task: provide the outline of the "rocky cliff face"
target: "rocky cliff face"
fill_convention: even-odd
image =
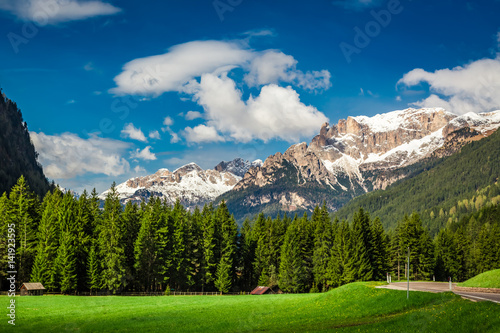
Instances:
[[[397,110],[371,117],[359,116],[340,120],[335,126],[325,123],[309,145],[302,143],[291,146],[284,154],[278,153],[268,157],[262,166],[251,168],[242,179],[226,197],[238,198],[239,204],[250,207],[261,205],[274,205],[278,210],[291,211],[298,209],[308,210],[325,200],[331,209],[335,209],[351,198],[364,192],[384,188],[407,175],[407,167],[427,157],[449,155],[471,140],[477,140],[490,134],[500,126],[500,111],[480,114],[467,114],[459,117],[440,108]],[[273,188],[272,194],[262,191],[267,188]],[[234,193],[252,191],[247,196]],[[257,187],[260,191],[261,195],[253,193]],[[327,191],[330,195],[314,195]]]

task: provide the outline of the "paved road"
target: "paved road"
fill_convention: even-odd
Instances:
[[[439,292],[445,292],[450,291],[449,283],[443,282],[410,282],[410,291],[421,291],[438,293]],[[459,292],[458,291],[454,293],[465,298],[476,301],[491,301],[500,304],[500,294],[485,293]],[[400,290],[407,290],[407,282],[396,282],[389,285],[381,286],[377,288],[391,289]],[[456,284],[452,284],[452,288],[454,288]]]

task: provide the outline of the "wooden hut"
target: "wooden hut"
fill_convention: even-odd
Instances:
[[[263,286],[257,286],[251,293],[251,295],[260,295],[274,293],[271,289],[271,288]]]
[[[42,296],[45,289],[41,283],[23,283],[23,284],[20,289],[21,295],[22,296],[27,296],[25,295],[34,296]]]

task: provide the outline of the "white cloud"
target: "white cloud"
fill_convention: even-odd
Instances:
[[[364,9],[376,7],[382,4],[383,0],[338,0],[331,2],[335,5],[346,9],[359,11],[357,10],[364,10]]]
[[[259,54],[253,59],[249,65],[249,72],[245,75],[244,79],[247,84],[252,87],[260,86],[272,83],[287,82],[308,90],[326,90],[331,86],[330,79],[331,76],[328,70],[303,72],[296,69],[297,61],[291,56],[275,50],[268,50]]]
[[[121,132],[121,136],[124,138],[129,138],[143,142],[147,142],[147,139],[144,134],[140,128],[137,128],[131,123],[127,124],[126,124]]]
[[[130,144],[117,140],[109,139],[93,136],[88,139],[82,139],[78,135],[71,133],[64,133],[60,135],[47,135],[43,133],[30,132],[31,138],[40,157],[40,161],[44,168],[44,172],[49,178],[56,179],[67,179],[88,173],[99,174],[104,174],[110,176],[117,176],[128,172],[130,167],[128,161],[121,156],[124,151],[129,148]]]
[[[133,60],[124,65],[122,73],[115,77],[115,82],[117,86],[109,91],[116,94],[132,94],[157,96],[170,91],[192,93],[192,80],[198,78],[207,73],[216,74],[227,72],[235,68],[241,68],[246,71],[245,82],[251,86],[258,86],[271,83],[287,82],[309,90],[322,90],[330,88],[330,74],[327,70],[303,72],[296,69],[297,61],[291,56],[275,50],[268,50],[260,52],[249,49],[245,41],[211,41],[193,41],[171,47],[167,53]]]
[[[147,146],[142,150],[141,150],[138,148],[130,154],[131,158],[139,159],[144,160],[155,160],[157,159],[155,154],[150,151],[152,147],[151,146]]]
[[[188,120],[192,120],[196,119],[201,118],[203,117],[201,113],[197,111],[188,111],[185,116],[185,119]]]
[[[187,141],[196,143],[209,142],[219,142],[224,141],[224,138],[218,134],[216,129],[214,127],[202,125],[199,125],[193,128],[187,126],[184,131],[184,135]]]
[[[186,116],[187,121],[202,117],[206,120],[203,127],[187,127],[182,134],[190,142],[220,141],[228,139],[245,142],[255,139],[267,140],[275,138],[294,142],[300,137],[314,135],[327,118],[313,107],[304,105],[300,100],[298,93],[290,87],[281,87],[277,84],[285,83],[311,91],[325,90],[331,86],[330,79],[331,75],[327,70],[302,72],[296,68],[297,62],[293,57],[276,50],[255,51],[249,48],[246,41],[212,41],[195,41],[173,46],[165,54],[137,59],[125,64],[122,73],[115,77],[116,87],[109,91],[116,94],[128,94],[147,95],[156,97],[166,92],[174,91],[189,95],[196,102],[204,108],[204,113],[189,111]],[[259,96],[255,97],[250,96],[246,102],[241,99],[242,91],[236,88],[236,83],[228,77],[228,73],[237,67],[243,71],[246,87],[258,87],[261,91]],[[171,133],[173,142],[180,140],[169,128],[174,121],[168,116],[161,131]]]
[[[154,131],[150,131],[149,134],[149,138],[159,140],[161,139],[159,132],[156,130]]]
[[[428,83],[431,94],[429,97],[413,104],[422,107],[441,107],[445,108],[449,111],[459,114],[463,114],[469,112],[483,112],[500,109],[500,94],[497,93],[500,89],[500,56],[495,59],[483,59],[472,62],[464,66],[456,67],[452,69],[443,69],[432,72],[428,72],[422,69],[415,69],[405,74],[401,80],[397,83],[407,86],[413,86],[423,83]]]
[[[210,41],[193,41],[171,47],[167,53],[133,60],[124,65],[123,72],[114,79],[118,86],[110,91],[116,94],[133,94],[158,96],[165,92],[172,91],[181,91],[183,86],[194,78],[217,70],[222,67],[233,67],[241,65],[251,58],[252,52],[242,47],[240,43],[209,40]]]
[[[164,118],[163,124],[167,126],[169,126],[173,125],[174,122],[172,118],[168,116]]]
[[[328,120],[325,115],[312,106],[306,106],[301,102],[298,94],[290,87],[284,88],[273,84],[262,87],[260,95],[255,98],[251,96],[245,103],[241,98],[242,93],[236,87],[236,83],[225,75],[217,76],[210,74],[204,74],[201,79],[193,99],[204,107],[208,126],[228,135],[235,141],[246,142],[255,139],[267,140],[277,138],[288,141],[297,141],[300,137],[314,135],[323,123]]]
[[[121,9],[102,1],[65,0],[30,0],[26,1],[16,0],[2,0],[0,3],[0,10],[7,11],[14,15],[18,18],[25,21],[32,21],[42,25],[51,24],[51,25],[65,22],[83,20],[96,16],[113,15],[119,13]]]
[[[178,134],[174,132],[171,130],[169,130],[169,135],[170,133],[171,137],[170,143],[176,143],[180,141],[181,140]]]
[[[137,167],[134,167],[133,171],[138,174],[144,174],[146,172],[145,168],[144,168],[140,166],[135,166]]]

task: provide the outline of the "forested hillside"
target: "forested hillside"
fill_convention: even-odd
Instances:
[[[455,154],[437,161],[430,161],[432,168],[421,167],[424,171],[412,178],[399,181],[386,189],[368,193],[354,199],[336,213],[339,218],[350,218],[358,208],[362,207],[381,218],[385,227],[390,229],[395,227],[397,221],[405,214],[410,214],[415,211],[421,213],[425,226],[429,227],[433,236],[448,223],[458,222],[463,215],[476,211],[485,205],[498,203],[500,192],[498,181],[500,174],[500,130],[490,136],[479,141],[473,142],[465,146]]]
[[[498,205],[485,207],[457,223],[452,223],[433,240],[428,230],[417,213],[399,217],[397,227],[389,233],[383,230],[384,220],[373,218],[363,209],[359,209],[350,221],[331,220],[325,206],[315,208],[311,217],[303,216],[267,218],[262,213],[244,222],[238,233],[237,224],[223,201],[216,209],[210,204],[191,213],[178,202],[173,207],[164,201],[154,198],[139,205],[129,202],[123,209],[114,185],[107,194],[103,209],[99,209],[99,199],[95,190],[90,196],[85,192],[77,199],[70,192],[63,194],[57,189],[47,193],[42,202],[34,195],[21,177],[8,196],[5,192],[0,198],[0,234],[15,234],[17,253],[8,255],[7,238],[0,238],[0,282],[5,285],[8,260],[15,262],[19,287],[24,282],[41,282],[48,290],[69,293],[85,291],[119,293],[125,291],[167,291],[172,288],[178,291],[250,291],[257,285],[277,286],[287,292],[323,291],[354,281],[383,280],[388,272],[395,278],[403,275],[407,248],[410,247],[410,274],[412,279],[431,279],[433,275],[439,277],[452,276],[453,280],[464,280],[484,271],[500,267],[500,233]]]
[[[24,121],[20,110],[15,103],[10,100],[2,93],[0,93],[0,190],[0,194],[10,189],[21,175],[25,177],[33,191],[42,197],[49,190],[50,186],[43,173],[42,167],[37,161],[37,154],[30,139],[27,123]]]

